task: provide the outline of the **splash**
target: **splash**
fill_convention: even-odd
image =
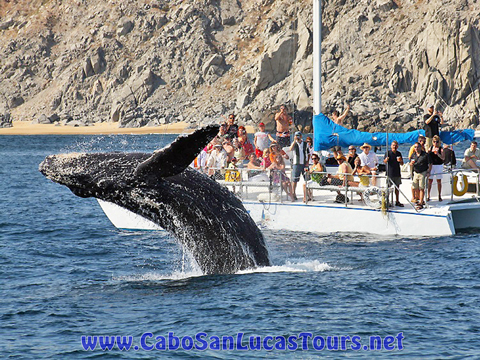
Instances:
[[[337,271],[342,270],[338,268],[317,260],[309,261],[295,263],[287,261],[284,265],[262,267],[238,271],[236,274],[241,275],[257,273],[301,273],[314,272]],[[113,280],[131,282],[154,281],[163,281],[167,280],[174,281],[205,276],[199,268],[194,268],[180,271],[175,271],[170,274],[164,274],[157,272],[150,272],[145,274],[137,275],[114,277]]]
[[[239,274],[262,273],[276,273],[285,272],[289,273],[294,272],[315,272],[334,271],[341,270],[328,264],[317,260],[312,261],[308,261],[296,263],[287,261],[285,265],[280,265],[265,267],[260,267],[253,269],[242,270],[236,273]]]

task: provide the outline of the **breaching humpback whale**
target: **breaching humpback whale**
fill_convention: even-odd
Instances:
[[[204,274],[223,273],[233,273],[243,269],[270,265],[268,252],[262,234],[237,197],[231,192],[205,175],[188,166],[199,153],[218,132],[218,125],[210,125],[185,136],[180,136],[171,144],[153,154],[137,153],[73,153],[47,156],[39,167],[40,172],[53,181],[66,186],[76,195],[82,197],[93,197],[116,204],[156,223],[169,232],[191,253]]]

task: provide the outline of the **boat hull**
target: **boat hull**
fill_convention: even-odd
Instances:
[[[428,209],[418,213],[413,210],[391,210],[384,214],[379,210],[356,206],[332,205],[325,204],[317,205],[306,205],[302,203],[274,203],[244,202],[245,206],[254,220],[263,226],[271,229],[325,233],[340,232],[350,232],[367,233],[383,235],[430,236],[455,235],[455,226],[452,214],[448,207]]]
[[[100,206],[106,215],[113,225],[119,229],[124,230],[163,230],[162,228],[153,222],[124,208],[117,205],[113,203],[97,199]]]

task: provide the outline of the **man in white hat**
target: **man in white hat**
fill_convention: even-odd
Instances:
[[[208,169],[208,176],[216,175],[220,174],[220,169],[225,168],[227,160],[227,153],[223,147],[221,143],[216,143],[207,160],[207,164],[206,165]]]
[[[374,152],[370,152],[372,146],[367,143],[365,143],[360,147],[363,151],[359,156],[361,163],[362,168],[365,174],[372,174],[372,185],[375,186],[376,184],[376,176],[378,168],[378,160],[376,155]]]
[[[434,104],[429,104],[427,108],[427,114],[424,115],[424,119],[425,123],[424,127],[426,140],[426,145],[425,145],[427,153],[429,151],[433,144],[432,140],[435,135],[439,136],[439,127],[444,123],[442,113],[434,110]]]

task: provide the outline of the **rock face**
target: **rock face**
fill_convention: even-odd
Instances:
[[[262,121],[273,128],[273,114],[280,104],[288,104],[291,111],[295,107],[299,127],[309,132],[312,98],[312,1],[276,0],[199,0],[125,0],[115,1],[35,0],[28,2],[4,2],[0,8],[0,114],[9,113],[14,120],[84,124],[101,121],[118,121],[121,127],[151,126],[179,121],[191,122],[192,126],[209,121],[219,121],[222,114],[235,112],[242,124],[255,124]],[[352,109],[346,124],[360,130],[408,131],[417,128],[427,103],[433,103],[443,112],[449,127],[477,127],[480,98],[480,4],[473,0],[432,0],[427,2],[410,0],[323,0],[322,86],[322,110],[328,114],[334,109],[342,111],[348,102]]]

